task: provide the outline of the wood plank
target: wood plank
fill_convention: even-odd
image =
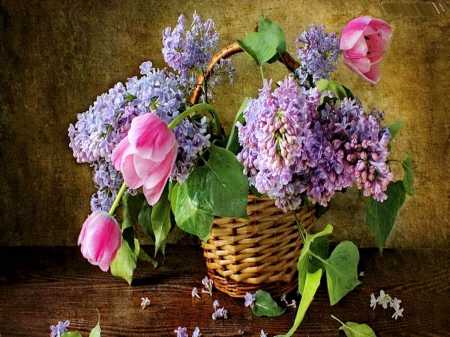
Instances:
[[[200,247],[190,246],[168,246],[165,262],[156,270],[149,264],[139,264],[132,286],[88,263],[76,247],[0,247],[0,336],[49,336],[49,325],[70,319],[70,331],[78,330],[85,337],[97,323],[96,308],[101,312],[102,336],[177,336],[173,331],[179,326],[186,327],[190,335],[197,325],[203,336],[237,336],[239,330],[244,331],[246,336],[259,336],[261,328],[271,336],[287,332],[295,319],[295,309],[289,308],[283,316],[272,318],[254,316],[249,309],[244,307],[244,300],[231,298],[217,291],[211,296],[202,293],[202,299],[192,298],[191,291],[193,287],[202,288],[201,280],[207,274]],[[406,250],[402,251],[386,250],[381,257],[376,249],[361,249],[360,270],[365,272],[360,285],[336,305],[330,308],[324,280],[303,322],[297,332],[296,336],[344,336],[338,331],[339,323],[332,319],[332,314],[342,320],[369,324],[379,336],[449,336],[450,319],[448,305],[450,301],[450,282],[448,277],[450,250]],[[392,319],[393,310],[378,307],[373,311],[369,306],[370,293],[378,294],[380,289],[394,297],[401,299],[405,317],[396,320]],[[228,310],[228,320],[212,320],[213,309],[212,304],[216,299]],[[140,306],[142,296],[151,299],[151,305],[143,311]],[[288,295],[288,300],[300,298],[294,292]],[[144,247],[148,252],[152,252],[151,247]]]

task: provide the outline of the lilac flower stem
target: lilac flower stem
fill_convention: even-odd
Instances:
[[[115,210],[119,204],[120,200],[122,197],[127,187],[126,183],[123,183],[116,197],[114,202],[109,211],[108,214],[112,216],[114,215]]]

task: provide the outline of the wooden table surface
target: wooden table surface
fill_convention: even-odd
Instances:
[[[0,337],[15,336],[49,336],[50,330],[49,326],[60,321],[70,320],[69,332],[78,330],[83,336],[88,336],[90,331],[97,323],[97,308],[100,312],[102,336],[176,336],[174,331],[179,326],[186,327],[190,336],[197,325],[203,336],[238,336],[240,331],[244,331],[244,336],[260,336],[261,328],[271,336],[287,332],[294,322],[295,310],[290,308],[281,316],[273,318],[254,316],[241,299],[235,299],[215,290],[212,296],[203,293],[201,299],[191,297],[193,287],[202,288],[201,279],[207,275],[201,248],[194,246],[167,246],[165,261],[155,271],[149,263],[139,263],[132,286],[88,263],[82,256],[78,247],[0,247]],[[329,304],[324,280],[317,294],[295,336],[346,336],[339,328],[340,324],[331,318],[331,314],[345,322],[349,321],[369,324],[378,336],[450,336],[450,281],[449,268],[450,250],[385,250],[381,257],[377,249],[361,249],[359,270],[364,272],[359,286],[333,307]],[[392,319],[393,309],[383,310],[379,305],[374,311],[369,305],[371,292],[377,295],[381,289],[393,297],[401,298],[405,316],[396,320]],[[211,317],[214,299],[228,310],[228,319],[214,321]],[[140,306],[142,297],[151,299],[151,305],[143,311]],[[290,300],[300,298],[293,292],[286,297]],[[152,247],[144,247],[147,252],[152,253]]]

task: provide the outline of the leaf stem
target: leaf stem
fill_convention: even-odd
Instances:
[[[124,182],[121,187],[116,197],[114,202],[109,211],[108,214],[112,216],[114,215],[115,210],[117,207],[125,191],[127,186],[125,182]]]
[[[303,243],[305,243],[305,237],[303,231],[306,231],[304,227],[301,224],[298,218],[298,216],[295,210],[292,210],[292,212],[294,216],[298,229],[300,233],[301,238]]]
[[[344,325],[345,327],[345,324],[339,319],[333,315],[331,315],[332,318],[336,320],[340,323],[342,324],[340,325]]]

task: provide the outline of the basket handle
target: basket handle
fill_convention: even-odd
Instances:
[[[190,102],[193,104],[197,103],[202,91],[202,86],[205,81],[209,78],[214,69],[215,65],[219,63],[221,59],[225,59],[237,53],[244,52],[237,42],[233,42],[232,44],[224,47],[212,57],[211,61],[208,64],[206,69],[204,73],[199,75],[197,79],[197,83],[196,87],[193,91],[190,98]],[[294,72],[300,65],[288,52],[284,52],[278,60],[284,64],[289,71]]]

